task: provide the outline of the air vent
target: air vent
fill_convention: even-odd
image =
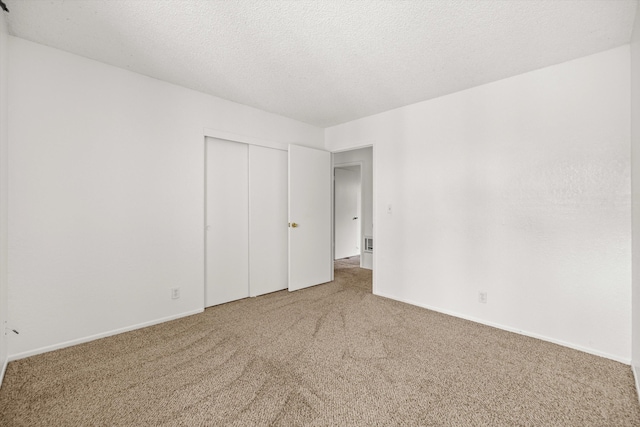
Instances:
[[[374,238],[365,236],[364,241],[364,251],[367,252],[372,252],[373,250],[373,239]]]

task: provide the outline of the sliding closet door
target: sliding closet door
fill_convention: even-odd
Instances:
[[[244,298],[249,296],[248,199],[248,145],[211,138],[207,138],[206,189],[207,193],[206,212],[207,227],[206,242],[206,278],[205,305],[210,306]]]
[[[249,216],[250,232],[250,295],[255,296],[288,288],[288,226],[287,199],[288,195],[287,180],[287,151],[267,148],[251,145],[249,149],[249,198],[250,212]]]

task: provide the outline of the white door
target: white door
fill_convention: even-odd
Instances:
[[[207,223],[206,244],[206,275],[205,306],[210,306],[224,303],[249,296],[248,199],[248,145],[211,138],[207,138],[206,192],[206,219]]]
[[[280,150],[251,145],[249,149],[249,220],[250,296],[256,296],[288,288],[288,264],[287,199],[288,195],[287,182],[287,152]]]
[[[289,145],[289,279],[288,286],[290,291],[296,290],[331,281],[333,277],[333,265],[331,245],[332,235],[331,219],[332,215],[331,196],[331,157],[330,152],[293,145]]]
[[[360,255],[360,218],[359,205],[361,181],[360,178],[360,169],[357,165],[348,169],[346,169],[336,167],[334,171],[335,180],[334,183],[334,212],[335,246],[334,259],[340,259],[353,256]]]

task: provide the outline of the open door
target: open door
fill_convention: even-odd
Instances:
[[[345,167],[334,167],[334,259],[341,259],[354,256],[360,256],[361,228],[360,214],[361,206],[361,180],[360,165]]]
[[[331,154],[325,151],[289,144],[289,275],[288,288],[292,291],[328,282],[333,279],[332,234],[331,219],[332,215],[331,196]]]

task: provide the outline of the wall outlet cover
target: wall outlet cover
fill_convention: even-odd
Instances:
[[[478,295],[478,301],[481,303],[486,304],[487,302],[487,292],[481,291]]]

